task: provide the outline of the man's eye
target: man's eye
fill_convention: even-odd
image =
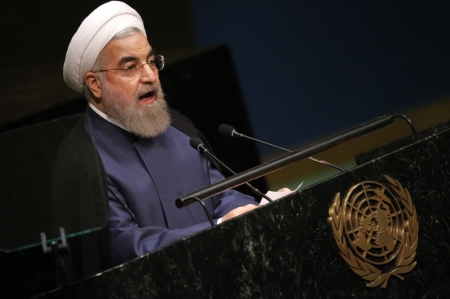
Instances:
[[[128,71],[131,71],[135,69],[136,67],[137,66],[133,64],[133,65],[126,66],[124,69]]]
[[[150,59],[149,61],[148,59],[148,64],[150,65],[154,65],[155,64],[155,60],[154,59]]]

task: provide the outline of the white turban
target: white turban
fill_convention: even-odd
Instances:
[[[82,23],[73,37],[69,45],[66,55],[63,71],[64,80],[68,86],[79,93],[83,93],[84,89],[84,77],[87,72],[91,70],[99,54],[114,35],[123,30],[130,27],[135,27],[141,30],[146,37],[146,35],[142,19],[136,11],[125,3],[118,1],[112,1],[102,5],[92,12]]]

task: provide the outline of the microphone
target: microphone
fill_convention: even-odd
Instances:
[[[202,189],[182,197],[176,199],[175,203],[178,209],[193,203],[193,198],[197,198],[201,200],[212,196],[224,191],[235,187],[273,172],[305,158],[333,147],[355,138],[374,131],[393,123],[393,116],[388,115],[380,117],[341,132],[299,149],[291,153],[277,158],[271,161],[266,162],[257,167],[245,171]]]
[[[190,146],[196,150],[207,155],[211,158],[218,162],[219,164],[228,170],[231,174],[236,175],[236,173],[211,153],[209,152],[200,139],[196,137],[192,137],[189,142]],[[256,188],[249,183],[247,181],[245,184],[257,195],[262,197],[266,199],[270,202],[274,201],[271,199],[266,195],[261,192]]]
[[[221,124],[218,129],[221,134],[230,137],[235,137],[235,136],[244,138],[249,139],[256,142],[269,146],[282,150],[286,152],[292,153],[292,151],[272,144],[263,141],[250,137],[238,132],[232,127],[228,125],[224,124]],[[344,173],[344,169],[341,168],[335,165],[325,161],[316,159],[312,157],[308,157],[308,159],[318,163],[332,167]]]

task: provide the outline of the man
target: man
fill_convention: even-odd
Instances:
[[[69,87],[84,94],[89,104],[87,112],[92,127],[88,131],[97,148],[107,173],[110,219],[111,251],[113,264],[121,263],[155,250],[200,231],[210,226],[208,219],[201,206],[195,204],[178,210],[174,199],[224,179],[218,170],[203,156],[189,146],[190,137],[203,137],[188,120],[178,113],[167,108],[157,73],[164,67],[163,56],[156,56],[147,39],[142,19],[136,11],[123,2],[113,1],[99,7],[85,19],[72,39],[67,52],[64,67],[64,78]],[[206,200],[205,204],[217,223],[224,221],[256,208],[254,199],[234,190],[230,190]]]

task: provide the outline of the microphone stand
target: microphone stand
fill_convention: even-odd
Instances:
[[[236,172],[235,172],[231,169],[224,163],[211,153],[210,153],[201,141],[201,140],[195,137],[192,137],[190,141],[190,145],[195,149],[215,160],[217,162],[223,167],[228,170],[231,174],[236,175]],[[273,200],[246,181],[245,183],[255,194],[264,198],[270,202],[273,202]]]
[[[305,147],[286,155],[265,163],[219,182],[185,196],[177,198],[175,204],[179,209],[194,202],[193,197],[204,199],[217,194],[225,190],[231,189],[244,183],[268,174],[300,160],[311,156],[325,150],[357,137],[368,133],[393,123],[393,116],[384,116],[373,120],[337,134]]]

